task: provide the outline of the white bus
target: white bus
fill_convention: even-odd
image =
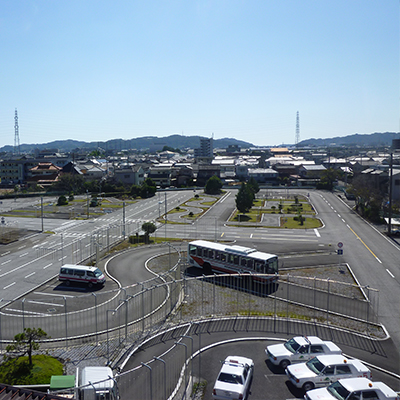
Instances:
[[[267,277],[254,276],[253,281],[261,282],[265,283],[277,280],[276,274],[278,273],[278,258],[276,255],[262,252],[256,249],[235,245],[229,245],[201,240],[197,240],[188,243],[188,249],[187,254],[189,266],[202,268],[205,275],[216,273],[227,273],[232,274],[243,273],[266,274],[272,275]]]

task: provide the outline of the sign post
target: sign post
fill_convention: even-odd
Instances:
[[[341,256],[343,255],[343,244],[342,242],[338,242],[337,247],[338,247],[337,252],[338,256]],[[338,257],[338,261],[339,269],[341,272],[340,268],[341,264],[341,260],[340,257]]]

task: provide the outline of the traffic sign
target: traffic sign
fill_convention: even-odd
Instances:
[[[343,246],[343,244],[344,243],[340,242],[336,245],[340,248],[344,247]]]
[[[337,252],[338,255],[343,255],[343,249],[338,249]]]

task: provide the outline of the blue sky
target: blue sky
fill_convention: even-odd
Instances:
[[[63,139],[93,141],[179,134],[219,138],[234,138],[262,146],[295,143],[297,110],[300,116],[300,140],[400,130],[399,28],[400,0],[170,0],[166,1],[40,0],[2,0],[0,4],[0,146],[14,144],[14,110],[18,109],[20,143],[43,143]]]

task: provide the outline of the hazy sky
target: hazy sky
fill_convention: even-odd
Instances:
[[[400,130],[399,38],[400,1],[396,0],[172,0],[165,1],[70,0],[0,0],[0,146],[14,144],[14,111],[18,109],[20,143],[44,143],[61,139],[92,141],[178,134],[220,138],[231,137],[264,146],[295,143],[296,111],[300,113],[300,140]]]

